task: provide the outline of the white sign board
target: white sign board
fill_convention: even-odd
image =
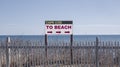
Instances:
[[[58,34],[64,35],[68,35],[72,34],[72,29],[73,25],[72,27],[72,21],[45,21],[45,34],[52,35],[50,34],[55,35],[60,35]]]

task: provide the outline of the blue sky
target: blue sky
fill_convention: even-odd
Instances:
[[[45,20],[73,20],[73,34],[87,35],[94,34],[100,34],[98,35],[107,34],[120,34],[120,0],[0,0],[0,35],[39,35],[44,34],[45,28],[44,30],[45,24]]]

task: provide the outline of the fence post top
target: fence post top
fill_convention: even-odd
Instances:
[[[97,36],[96,39],[97,42],[99,40]]]
[[[11,41],[10,37],[7,37],[7,43],[10,43]]]

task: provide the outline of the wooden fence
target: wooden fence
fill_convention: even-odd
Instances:
[[[37,42],[30,41],[16,40],[12,40],[9,42],[4,41],[0,41],[0,67],[120,67],[120,43],[115,41],[108,41],[102,42],[97,39],[99,38],[96,38],[96,41],[74,42],[73,41],[72,52],[72,58],[71,60],[70,49],[71,51],[70,43],[66,42],[49,42],[47,47],[45,45],[42,41],[35,41]],[[47,48],[47,56],[46,55],[45,48]]]

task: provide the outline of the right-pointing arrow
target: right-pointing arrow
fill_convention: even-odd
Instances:
[[[61,31],[56,31],[56,33],[61,33]]]
[[[70,33],[70,31],[65,31],[65,33]]]
[[[47,31],[47,33],[52,33],[52,31]]]

